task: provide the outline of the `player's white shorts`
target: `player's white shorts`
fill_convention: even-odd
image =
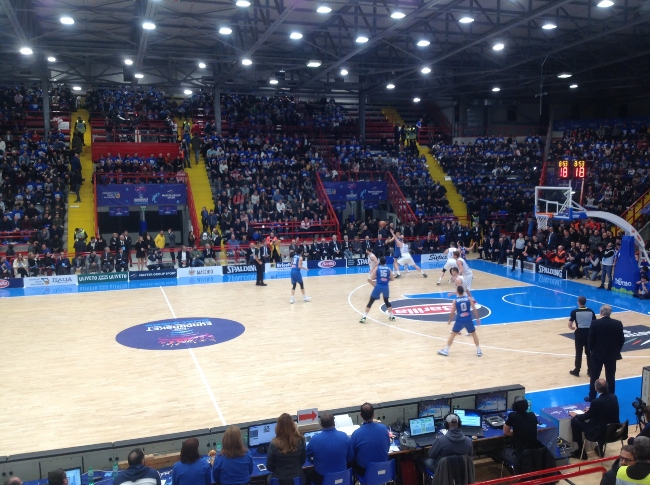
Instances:
[[[471,292],[472,288],[473,274],[468,274],[470,275],[465,275],[461,276],[462,281],[463,279],[463,285],[462,283],[463,288],[467,290],[468,288]]]
[[[454,259],[448,259],[444,266],[444,269],[448,271],[452,268],[458,268],[458,265],[456,260]]]
[[[399,265],[404,266],[415,266],[415,262],[410,254],[408,255],[402,255],[397,261]]]

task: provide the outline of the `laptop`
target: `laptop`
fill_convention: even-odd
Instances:
[[[482,425],[482,411],[471,409],[456,409],[451,412],[458,415],[461,421],[461,431],[467,436],[483,437],[484,433]]]
[[[431,446],[437,438],[435,424],[433,415],[419,418],[409,419],[409,431],[411,437],[419,447]]]

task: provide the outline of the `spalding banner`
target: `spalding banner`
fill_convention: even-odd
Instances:
[[[122,345],[133,348],[148,350],[168,350],[189,349],[213,345],[225,342],[238,337],[245,331],[245,327],[237,322],[225,319],[201,317],[192,317],[188,318],[179,318],[155,321],[138,325],[125,329],[116,336],[116,341]]]
[[[640,270],[635,257],[635,239],[631,236],[623,236],[621,246],[620,252],[618,256],[614,270],[612,290],[631,295],[634,294],[636,287],[636,282],[640,280]]]

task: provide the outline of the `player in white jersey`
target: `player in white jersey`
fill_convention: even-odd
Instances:
[[[471,269],[465,259],[462,258],[460,251],[456,250],[453,252],[453,256],[456,261],[459,273],[465,283],[465,287],[471,290],[471,286],[473,278],[473,274]]]
[[[444,276],[445,272],[449,270],[454,267],[458,267],[457,263],[453,255],[456,250],[455,244],[451,241],[450,246],[447,250],[443,251],[447,256],[447,261],[444,266],[440,278],[436,285],[440,285]]]
[[[367,250],[366,248],[366,254],[368,261],[370,273],[377,267],[379,263],[378,259],[374,253],[373,254],[372,249],[368,248]]]
[[[403,265],[408,273],[409,271],[409,266],[413,266],[421,273],[423,277],[427,278],[428,277],[422,270],[415,262],[410,253],[409,245],[402,240],[401,235],[399,231],[395,232],[391,229],[391,232],[397,248],[399,248],[400,254],[399,258],[395,258],[394,265],[396,270],[397,276],[400,276],[399,269],[399,265]]]

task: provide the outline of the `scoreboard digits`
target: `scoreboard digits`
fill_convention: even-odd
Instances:
[[[587,174],[587,166],[585,160],[559,160],[558,163],[558,179],[584,179]]]

